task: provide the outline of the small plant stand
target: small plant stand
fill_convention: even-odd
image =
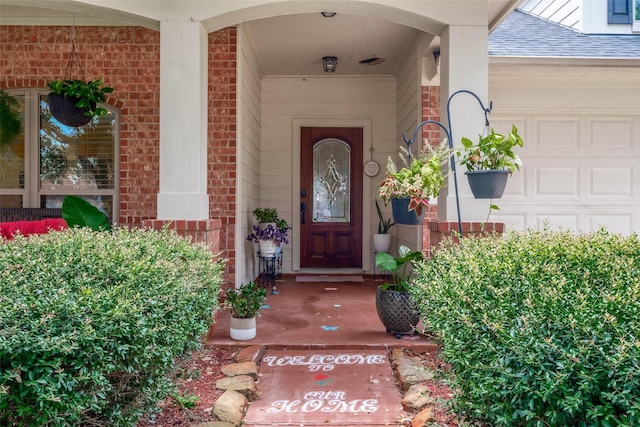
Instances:
[[[260,274],[259,272],[258,282],[260,286],[266,289],[271,285],[271,294],[274,294],[276,287],[275,283],[277,278],[281,278],[282,274],[282,250],[272,255],[268,256],[262,256],[259,251],[257,254],[259,261],[259,266]]]

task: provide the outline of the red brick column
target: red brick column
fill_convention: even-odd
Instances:
[[[167,220],[153,219],[153,220],[143,220],[143,226],[156,230],[160,230],[166,226],[171,229],[176,231],[178,235],[185,237],[191,237],[193,242],[202,242],[207,243],[212,254],[216,255],[220,253],[220,238],[221,222],[219,219],[197,220]]]
[[[431,257],[432,248],[436,248],[447,238],[451,238],[454,244],[459,241],[459,224],[455,221],[431,221],[426,223],[426,227],[429,231],[430,240],[428,249],[424,248],[428,258]],[[478,236],[491,233],[504,233],[504,223],[488,222],[462,222],[462,233],[463,237]]]

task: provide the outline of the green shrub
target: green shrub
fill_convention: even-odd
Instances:
[[[200,345],[200,339],[212,322],[212,311],[218,307],[223,261],[215,261],[205,246],[192,244],[167,230],[160,231],[117,229],[111,232],[96,232],[85,227],[40,236],[20,237],[0,245],[0,425],[38,426],[83,425],[135,425],[140,416],[151,409],[172,390],[170,376],[175,358]]]
[[[417,269],[418,278],[412,290],[424,324],[443,339],[443,357],[452,367],[452,386],[457,391],[453,402],[454,410],[468,420],[479,420],[502,426],[640,426],[640,245],[637,236],[624,237],[601,230],[588,234],[544,230],[508,233],[502,237],[465,239],[458,245],[436,250],[432,260],[421,262]]]

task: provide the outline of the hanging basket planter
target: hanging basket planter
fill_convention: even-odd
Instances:
[[[490,199],[501,198],[504,192],[511,171],[504,169],[506,170],[486,170],[468,171],[464,173],[467,177],[472,193],[476,199]]]
[[[96,107],[96,103],[90,103],[90,107],[85,107],[81,108],[76,106],[79,99],[76,97],[67,96],[51,93],[49,96],[49,105],[52,116],[61,123],[67,126],[76,127],[84,126],[92,120],[91,116],[85,114],[91,110],[95,111]]]
[[[392,198],[391,200],[393,219],[396,224],[411,225],[421,225],[423,221],[426,214],[426,210],[423,210],[422,214],[419,217],[414,210],[409,211],[408,207],[411,199],[409,198]]]

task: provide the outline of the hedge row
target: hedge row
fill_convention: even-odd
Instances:
[[[436,250],[432,260],[420,263],[413,291],[423,322],[443,339],[443,356],[452,366],[452,385],[456,392],[454,410],[468,420],[478,420],[501,426],[638,426],[640,421],[640,245],[637,236],[626,237],[609,233],[603,230],[588,234],[543,230],[544,231],[511,232],[501,237],[465,239],[458,245]]]
[[[195,245],[169,231],[157,231],[120,229],[102,233],[83,228],[22,238],[0,244],[0,425],[115,425],[119,426],[134,425],[142,414],[152,409],[171,389],[170,373],[175,358],[200,345],[200,340],[212,322],[212,312],[217,307],[224,261],[212,261],[212,255],[205,246]]]

